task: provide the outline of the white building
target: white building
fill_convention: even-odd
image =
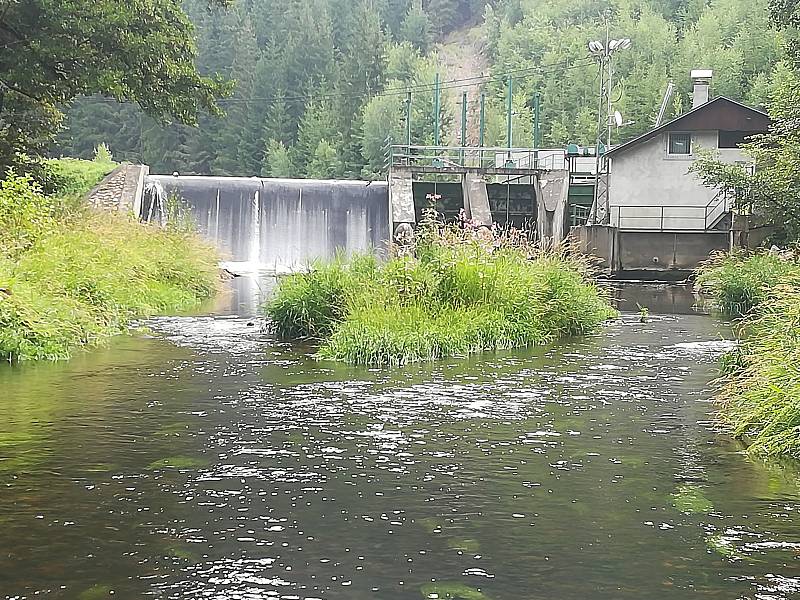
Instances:
[[[748,159],[738,147],[752,136],[766,131],[771,122],[767,114],[724,97],[709,98],[710,71],[695,72],[694,106],[690,111],[628,142],[615,147],[608,152],[608,204],[610,208],[610,224],[620,230],[673,231],[712,231],[726,228],[731,207],[727,198],[704,186],[696,176],[688,171],[701,148],[716,151],[724,162],[748,164]]]

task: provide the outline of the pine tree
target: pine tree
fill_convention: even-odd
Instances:
[[[261,161],[260,152],[264,145],[260,138],[262,120],[251,124],[250,115],[255,81],[256,63],[258,55],[258,49],[252,23],[247,15],[237,11],[229,15],[230,27],[235,31],[234,54],[231,75],[236,84],[235,93],[226,106],[227,114],[219,141],[214,169],[222,174],[252,174],[258,172]],[[252,127],[258,132],[246,141],[247,133]]]
[[[310,164],[314,159],[321,141],[325,140],[328,146],[334,148],[341,147],[341,138],[339,134],[333,109],[331,103],[321,102],[315,103],[311,102],[307,106],[299,127],[298,140],[294,148],[294,162],[302,171],[307,172]]]
[[[416,0],[409,10],[402,21],[399,31],[399,39],[409,42],[422,53],[426,53],[429,51],[433,38],[431,30],[431,23],[429,18],[422,8],[421,0]]]
[[[277,140],[272,139],[267,143],[261,173],[262,177],[285,178],[290,178],[295,176],[295,169],[292,163],[290,152],[282,142]]]
[[[342,166],[335,147],[326,140],[322,138],[319,142],[311,160],[308,165],[307,174],[309,178],[320,179],[334,179],[339,175]]]

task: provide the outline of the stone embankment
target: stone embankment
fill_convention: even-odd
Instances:
[[[93,207],[102,210],[126,213],[140,214],[141,205],[144,188],[145,179],[149,172],[149,167],[145,165],[138,165],[123,163],[108,175],[87,194],[87,200]]]

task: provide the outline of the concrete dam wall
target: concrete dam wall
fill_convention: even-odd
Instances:
[[[176,195],[189,210],[201,234],[216,243],[228,260],[249,269],[285,272],[301,269],[316,259],[332,258],[337,252],[349,253],[373,249],[384,253],[390,236],[389,229],[388,187],[386,182],[331,181],[189,176],[148,176],[146,184],[147,190],[141,213],[142,219],[159,218],[165,207],[164,196]]]

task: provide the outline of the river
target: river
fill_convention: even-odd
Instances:
[[[356,368],[312,359],[313,349],[272,340],[253,317],[256,284],[242,280],[230,306],[200,316],[154,319],[145,331],[115,339],[107,347],[80,354],[71,362],[0,367],[0,598],[111,598],[412,600],[458,598],[465,600],[705,599],[787,599],[800,597],[800,499],[797,468],[749,459],[736,442],[713,428],[710,385],[732,332],[723,322],[678,306],[669,293],[633,290],[635,298],[668,298],[665,309],[654,300],[646,323],[631,311],[595,335],[541,348],[393,369]]]

